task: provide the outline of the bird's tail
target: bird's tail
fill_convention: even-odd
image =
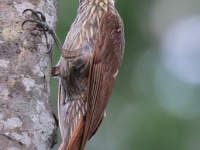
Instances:
[[[69,143],[65,142],[65,141],[64,139],[60,146],[58,150],[84,150],[82,149],[81,148],[82,141],[84,130],[85,121],[84,118],[82,118],[77,126],[73,134],[71,139],[70,139]]]

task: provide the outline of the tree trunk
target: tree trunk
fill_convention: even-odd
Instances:
[[[58,4],[57,0],[0,0],[0,150],[49,150],[54,144],[56,140],[56,131],[57,127],[50,104],[50,82],[51,60],[51,54],[47,53],[47,44],[43,32],[36,30],[34,30],[35,24],[31,23],[25,24],[23,28],[21,26],[28,14],[21,15],[25,9],[30,8],[40,11],[44,14],[49,25],[54,28],[57,16],[57,12]],[[53,40],[48,36],[48,43],[53,44]]]

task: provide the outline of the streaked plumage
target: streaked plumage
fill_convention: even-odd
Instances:
[[[53,74],[60,76],[59,93],[59,121],[60,129],[63,141],[59,149],[62,150],[83,150],[87,140],[91,138],[96,131],[104,117],[107,104],[110,97],[111,91],[120,66],[123,55],[124,45],[124,34],[122,21],[117,11],[114,7],[114,0],[79,0],[80,4],[79,5],[78,14],[66,38],[63,48],[62,55],[57,67],[54,70]]]

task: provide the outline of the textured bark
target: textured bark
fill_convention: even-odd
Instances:
[[[33,30],[35,25],[28,23],[22,28],[21,25],[27,15],[22,15],[23,10],[30,8],[43,12],[46,17],[48,24],[54,28],[57,15],[57,8],[58,4],[57,0],[0,0],[0,150],[48,150],[54,145],[56,138],[56,131],[57,127],[53,115],[50,102],[50,85],[51,55],[46,53],[47,49],[46,40],[43,33],[37,30]],[[49,37],[49,43],[53,44],[53,40]]]

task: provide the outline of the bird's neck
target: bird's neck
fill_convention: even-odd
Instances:
[[[114,0],[80,0],[79,7],[79,11],[83,10],[83,11],[87,9],[91,8],[95,9],[93,8],[101,8],[105,11],[109,10],[108,9],[108,7],[114,7]]]
[[[115,0],[79,0],[80,7],[83,3],[88,3],[88,1],[91,5],[91,3],[98,4],[99,3],[104,4],[108,5],[106,4],[113,5],[114,5]]]
[[[85,16],[90,17],[86,19],[88,19],[92,16],[95,18],[95,17],[100,18],[101,18],[102,14],[103,14],[108,11],[112,12],[115,11],[114,4],[114,0],[80,0],[79,8],[78,11],[78,15],[83,16]]]
[[[102,17],[108,12],[114,13],[117,14],[117,12],[115,8],[114,7],[114,0],[79,0],[80,4],[79,3],[78,13],[74,22],[73,23],[66,39],[67,42],[65,42],[64,47],[68,49],[78,49],[83,46],[82,45],[83,41],[89,41],[94,44],[97,37],[97,33],[99,29]],[[72,37],[74,38],[73,41],[69,41],[73,38]],[[70,39],[67,38],[70,37]]]

